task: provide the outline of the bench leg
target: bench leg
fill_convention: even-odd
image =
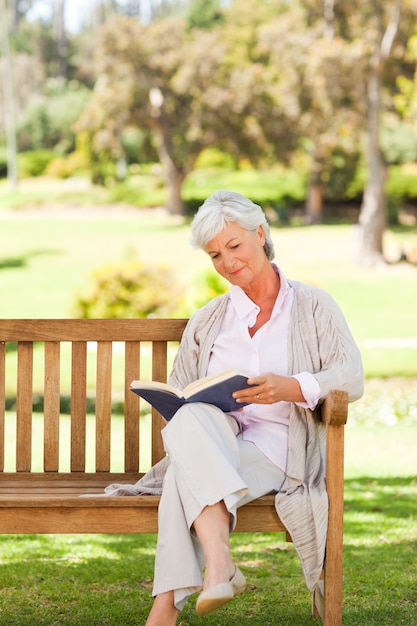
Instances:
[[[312,603],[313,615],[321,616],[324,626],[342,626],[343,537],[344,481],[344,425],[327,425],[327,475],[326,480],[329,499],[329,512],[325,567],[323,571],[323,579],[319,583],[318,588],[313,594]],[[331,458],[328,457],[331,450]]]

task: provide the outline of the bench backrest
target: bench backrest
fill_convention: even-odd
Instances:
[[[116,398],[123,408],[124,426],[124,472],[138,472],[141,464],[139,439],[140,435],[140,399],[127,389],[131,381],[140,377],[166,381],[170,359],[169,342],[179,342],[187,320],[179,319],[108,319],[4,320],[0,321],[0,471],[4,471],[6,452],[12,438],[16,440],[15,466],[11,471],[32,472],[32,454],[34,447],[43,445],[43,472],[60,472],[60,450],[70,447],[70,472],[84,472],[86,467],[87,441],[87,422],[88,404],[94,406],[95,422],[95,472],[111,472],[112,408]],[[164,455],[160,434],[163,421],[156,412],[152,410],[151,461],[153,465]],[[43,442],[33,441],[34,402],[39,394],[43,418]],[[70,411],[69,441],[63,441],[60,432],[62,397],[68,395]],[[12,409],[12,425],[5,419],[11,415],[6,409]]]

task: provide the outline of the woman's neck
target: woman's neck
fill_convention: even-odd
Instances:
[[[265,308],[270,309],[271,313],[280,289],[280,279],[279,274],[276,273],[271,264],[268,263],[268,265],[265,269],[265,271],[258,275],[256,280],[244,290],[247,296],[257,305],[261,308],[261,312]]]

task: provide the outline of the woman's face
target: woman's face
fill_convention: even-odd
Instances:
[[[239,286],[244,290],[250,287],[264,269],[269,263],[264,250],[265,237],[263,229],[260,225],[256,231],[249,231],[241,226],[236,222],[229,222],[219,234],[205,246],[205,250],[209,255],[217,272],[232,284]]]

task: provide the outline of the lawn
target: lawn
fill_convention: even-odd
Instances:
[[[345,536],[344,563],[344,626],[415,626],[417,622],[417,584],[416,561],[417,529],[417,470],[415,460],[417,429],[415,425],[368,427],[356,425],[347,428]],[[0,536],[0,623],[4,626],[143,626],[151,604],[151,588],[156,537],[152,535],[74,535],[42,536]],[[309,594],[304,584],[298,559],[292,545],[284,542],[282,535],[250,533],[232,535],[233,554],[248,580],[248,589],[237,601],[203,619],[196,616],[193,598],[181,615],[179,626],[234,626],[239,624],[303,626],[319,623],[310,616]]]
[[[203,252],[192,249],[188,244],[189,226],[167,217],[159,210],[150,211],[119,207],[28,211],[22,210],[0,214],[1,244],[0,254],[1,317],[25,318],[50,317],[72,317],[76,295],[88,288],[91,272],[105,264],[138,257],[148,263],[173,270],[178,284],[178,291],[183,293],[190,310],[200,282],[210,268],[210,262]],[[347,225],[297,228],[282,227],[272,229],[277,261],[289,277],[318,285],[329,291],[339,303],[362,350],[367,377],[415,375],[417,359],[417,332],[415,318],[417,303],[417,268],[407,264],[393,264],[382,270],[362,270],[352,262],[353,236],[352,227]],[[404,232],[387,231],[387,248],[393,259],[404,244]],[[417,231],[411,230],[405,237],[409,247],[417,240]]]

